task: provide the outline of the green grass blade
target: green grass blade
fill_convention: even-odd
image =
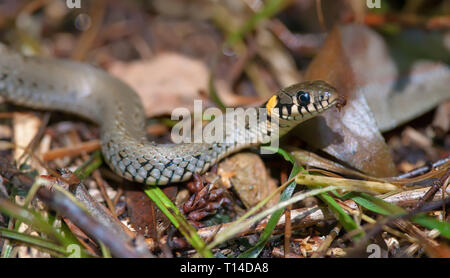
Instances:
[[[53,253],[60,253],[60,255],[67,255],[66,251],[63,247],[56,244],[48,240],[35,236],[33,236],[17,232],[6,228],[1,228],[0,226],[0,237],[6,238],[23,242],[24,243],[45,249],[52,252]]]
[[[433,217],[431,217],[425,214],[419,214],[413,217],[412,216],[412,221],[426,228],[431,229],[435,229],[439,231],[441,235],[446,237],[450,239],[450,223],[448,222],[439,221],[439,220]]]
[[[240,258],[256,258],[260,253],[263,249],[270,237],[285,209],[280,209],[273,213],[269,220],[260,237],[257,243],[251,248],[247,250],[238,256]],[[297,175],[303,169],[296,163],[294,159],[290,154],[283,150],[279,148],[269,147],[263,147],[266,149],[272,151],[277,152],[285,158],[285,159],[293,164],[293,168],[290,174],[289,179]],[[296,186],[295,180],[286,187],[286,188],[281,195],[279,202],[281,202],[289,199],[292,195]]]
[[[351,199],[363,207],[374,212],[384,215],[391,215],[407,213],[404,209],[394,204],[389,203],[381,199],[366,193],[362,192],[352,192],[342,196],[346,199]]]
[[[178,209],[163,192],[159,187],[155,186],[150,186],[144,190],[146,194],[150,197],[155,204],[166,216],[176,228],[180,230],[183,235],[195,249],[196,249],[200,256],[210,258],[214,257],[211,250],[207,248],[205,243],[197,233],[194,227],[190,225],[183,215]]]
[[[327,204],[330,209],[334,212],[338,219],[340,223],[347,231],[351,231],[358,228],[358,226],[353,219],[353,218],[349,216],[333,198],[327,193],[323,193],[318,196],[323,202]]]
[[[87,161],[82,164],[79,168],[74,171],[74,174],[77,175],[81,182],[83,180],[91,174],[99,167],[100,167],[103,162],[101,152],[96,150]]]
[[[276,14],[284,8],[289,1],[283,0],[269,0],[261,10],[252,15],[246,23],[240,28],[234,32],[231,33],[228,37],[227,42],[232,45],[239,41],[241,41],[246,34],[255,29],[259,22],[265,19],[270,18]]]
[[[32,226],[35,229],[41,232],[53,237],[63,244],[67,243],[64,237],[53,227],[40,215],[27,209],[21,207],[5,199],[0,199],[0,212],[5,214],[12,218],[18,219],[20,221]]]

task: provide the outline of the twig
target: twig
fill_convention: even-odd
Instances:
[[[285,219],[284,240],[284,254],[287,259],[289,252],[290,254],[290,246],[292,230],[291,223],[291,215],[292,205],[288,205],[290,206],[287,206],[285,211],[284,214]],[[288,178],[287,174],[284,170],[281,175],[281,179],[282,183],[285,183]]]
[[[147,252],[137,251],[130,242],[126,242],[123,238],[119,237],[117,233],[99,222],[74,203],[64,194],[59,191],[53,190],[53,191],[41,186],[37,192],[38,198],[63,216],[68,218],[88,235],[91,237],[101,241],[108,247],[115,256],[122,257],[148,257],[152,255]],[[8,179],[14,185],[24,190],[29,190],[32,186],[34,182],[32,178],[20,172],[4,158],[0,158],[0,175]]]
[[[100,30],[102,22],[104,17],[105,11],[107,5],[107,1],[103,0],[93,1],[93,5],[90,8],[89,14],[92,14],[93,19],[92,20],[92,25],[89,30],[83,33],[78,42],[72,55],[72,59],[78,61],[83,61],[87,53],[92,46],[96,39]]]
[[[290,243],[292,231],[291,224],[291,213],[292,205],[289,205],[286,209],[284,214],[285,218],[285,227],[284,232],[285,230],[284,237],[284,244],[285,256],[286,258],[288,253],[289,255],[290,250]]]
[[[63,157],[70,156],[70,157],[79,155],[85,152],[91,152],[100,149],[100,141],[98,140],[91,140],[93,141],[84,142],[72,147],[65,147],[53,149],[47,152],[42,155],[42,159],[45,161],[48,161]]]
[[[337,226],[332,229],[330,233],[325,239],[317,250],[315,251],[311,257],[313,258],[317,258],[322,257],[333,241],[339,233],[342,227],[339,223]]]
[[[425,174],[426,173],[430,171],[447,163],[450,163],[450,156],[447,157],[442,159],[441,159],[435,162],[430,165],[427,165],[413,170],[407,173],[396,176],[395,179],[405,179],[414,177]]]
[[[359,241],[357,246],[352,249],[347,255],[350,257],[359,250],[364,247],[367,242],[381,231],[385,225],[390,225],[395,223],[401,226],[404,226],[404,220],[409,219],[415,215],[437,209],[443,205],[447,205],[450,204],[450,197],[442,200],[427,203],[418,209],[414,209],[409,212],[405,214],[394,216],[388,218],[383,221],[379,221],[373,226],[371,230],[367,232],[365,237],[360,241]],[[348,237],[347,235],[344,237]]]
[[[414,209],[417,209],[423,206],[425,202],[431,200],[441,187],[442,187],[447,183],[450,176],[450,169],[447,169],[446,173],[438,180],[433,182],[431,186],[431,187],[422,198],[420,198]]]
[[[293,230],[314,225],[324,220],[333,219],[332,214],[325,214],[317,205],[309,208],[303,208],[291,210],[291,225]],[[408,191],[404,191],[386,198],[384,200],[390,203],[398,205],[406,206],[416,202],[423,196],[428,188],[417,189]],[[198,233],[204,240],[209,239],[215,235],[213,234],[220,233],[228,227],[235,224],[234,222],[230,222],[198,229]],[[261,232],[265,227],[269,218],[269,216],[258,223],[257,227],[253,226],[248,228],[235,235],[235,237],[239,237]],[[274,229],[274,233],[279,233],[283,231],[285,224],[285,217],[283,215],[277,224],[276,228]],[[437,193],[434,197],[435,200],[442,197],[442,191]]]
[[[46,112],[42,118],[41,122],[41,126],[40,126],[38,131],[34,137],[30,142],[25,148],[22,154],[17,160],[18,161],[22,161],[23,157],[28,154],[35,149],[38,143],[44,134],[46,128],[48,124],[50,117],[50,113]]]

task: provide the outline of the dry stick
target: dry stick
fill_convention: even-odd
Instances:
[[[117,218],[116,211],[115,213],[115,208],[113,202],[110,198],[107,193],[106,186],[105,184],[107,184],[101,176],[101,174],[99,170],[97,168],[92,174],[92,175],[95,180],[108,207],[112,215],[116,218]]]
[[[112,254],[118,257],[151,257],[152,255],[148,252],[139,251],[135,250],[131,243],[118,236],[117,233],[99,222],[74,203],[72,200],[62,193],[56,190],[52,191],[44,187],[40,187],[36,195],[45,203],[56,211],[61,215],[69,219],[81,229],[89,236],[99,240],[105,244],[110,250]],[[32,178],[20,172],[4,158],[0,157],[0,175],[6,178],[17,187],[28,191],[32,186],[34,182]]]
[[[292,205],[288,205],[290,206],[287,206],[284,214],[285,218],[285,224],[284,243],[285,257],[287,257],[290,252],[290,243],[292,231],[291,222],[291,213]]]
[[[408,221],[403,220],[399,220],[395,222],[397,226],[405,231],[416,239],[417,239],[419,244],[425,249],[428,254],[432,254],[434,249],[440,245],[433,239],[428,237],[426,233],[422,231],[417,227],[410,222]]]
[[[450,162],[450,156],[447,157],[442,159],[441,159],[435,162],[430,165],[427,165],[413,170],[407,173],[396,176],[395,179],[405,179],[410,178],[424,174],[432,170],[445,164]]]
[[[73,202],[64,195],[58,191],[52,192],[41,188],[38,192],[38,197],[52,207],[62,215],[68,218],[88,235],[93,238],[100,240],[102,242],[110,249],[111,253],[118,257],[137,257],[142,258],[147,257],[151,257],[150,253],[139,252],[135,250],[131,243],[119,238],[115,232],[100,223],[95,219],[73,203]]]
[[[379,221],[373,226],[371,230],[367,231],[366,236],[360,241],[359,241],[357,246],[351,250],[355,252],[365,246],[367,242],[381,231],[383,226],[392,224],[396,224],[402,226],[405,220],[409,219],[415,215],[437,209],[443,205],[450,204],[450,197],[442,200],[426,203],[421,207],[417,209],[414,209],[407,213],[399,216],[393,216],[388,218],[383,221]],[[350,234],[345,235],[346,238],[350,236]],[[351,257],[352,252],[350,252],[349,255]]]
[[[323,256],[333,241],[339,233],[342,227],[339,223],[338,225],[335,226],[327,236],[318,249],[313,254],[311,257],[314,258],[318,258]]]
[[[90,215],[92,215],[96,220],[104,225],[110,229],[119,237],[126,241],[134,239],[136,235],[132,232],[121,222],[105,207],[99,203],[94,200],[85,187],[81,182],[75,188],[73,193],[78,200],[86,207]]]
[[[417,209],[423,206],[427,201],[431,200],[441,187],[442,187],[447,183],[450,176],[450,169],[447,169],[446,173],[438,180],[433,182],[431,186],[431,187],[422,198],[420,198],[414,209]]]
[[[24,151],[21,156],[16,160],[18,161],[22,161],[23,157],[33,151],[36,147],[38,143],[44,134],[50,118],[50,113],[46,112],[41,120],[41,125],[37,133],[27,146],[25,147]]]
[[[79,155],[85,152],[91,152],[100,149],[100,141],[98,140],[91,140],[93,141],[84,142],[79,144],[75,146],[69,147],[56,148],[49,151],[43,154],[42,157],[44,161],[48,161],[63,157],[70,156],[70,157]]]
[[[325,214],[317,205],[309,208],[303,208],[291,210],[291,216],[292,228],[295,229],[311,226],[316,224],[324,220],[332,219],[335,217],[330,214]],[[416,202],[425,194],[426,188],[422,188],[418,189],[404,191],[388,197],[384,200],[390,203],[401,205],[409,205]],[[210,239],[213,235],[222,231],[234,224],[234,222],[230,222],[198,229],[197,233],[204,239]],[[260,222],[256,227],[252,226],[234,236],[238,237],[261,232],[265,227],[269,218],[269,216]],[[285,225],[285,217],[282,215],[274,230],[276,233],[282,231]],[[434,195],[434,199],[442,198],[442,191]]]
[[[403,185],[416,182],[418,178],[424,179],[438,175],[446,170],[446,167],[450,167],[450,156],[446,158],[438,160],[430,165],[418,168],[399,176],[378,178],[370,176],[355,170],[348,168],[336,162],[329,160],[307,151],[296,150],[291,153],[300,164],[309,164],[309,165],[317,168],[324,169],[345,175],[354,176],[372,181],[386,182]],[[335,176],[329,173],[328,171],[327,176]],[[314,171],[321,172],[317,169],[314,169]],[[418,175],[422,176],[417,177]]]
[[[284,257],[286,258],[290,252],[290,244],[292,231],[291,222],[291,215],[292,205],[288,205],[290,206],[287,206],[284,213],[285,219],[284,239]],[[285,171],[282,172],[281,181],[283,183],[285,183],[287,179],[287,175]]]
[[[408,247],[404,252],[405,255],[410,257],[415,253],[421,248],[420,244],[416,243],[414,243]],[[442,234],[437,230],[431,230],[427,232],[425,232],[427,237],[432,240],[433,240]]]
[[[74,51],[71,58],[77,61],[82,61],[85,57],[90,48],[92,47],[97,37],[101,27],[103,20],[107,4],[107,0],[99,0],[93,2],[89,12],[92,16],[92,24],[87,31],[82,33],[82,35],[78,41]]]
[[[97,169],[96,168],[92,174],[92,176],[95,180],[105,201],[106,201],[108,207],[111,213],[114,218],[118,218],[115,212],[114,206],[111,200],[107,194],[105,184],[106,183],[102,178],[99,170]],[[81,144],[82,141],[77,132],[72,132],[73,138],[77,144]],[[87,152],[83,152],[81,154],[83,159],[87,161],[89,160],[89,156],[85,153]],[[97,140],[99,144],[98,146],[100,149],[100,142]],[[84,199],[88,201],[90,200],[88,199]]]
[[[122,187],[119,187],[117,190],[116,194],[113,199],[112,202],[114,207],[118,204],[119,200],[123,193],[123,191]]]

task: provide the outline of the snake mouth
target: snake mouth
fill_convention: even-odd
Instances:
[[[336,106],[339,111],[341,111],[344,106],[346,105],[347,101],[345,97],[343,96],[338,96],[335,100]]]

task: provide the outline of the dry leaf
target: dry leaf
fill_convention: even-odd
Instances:
[[[239,153],[220,163],[218,167],[218,173],[222,178],[224,184],[231,184],[239,196],[241,200],[247,208],[251,208],[264,199],[277,189],[277,186],[275,182],[269,175],[262,160],[258,155],[251,153]],[[267,203],[265,207],[270,207],[278,203],[279,195],[273,198]]]
[[[368,28],[354,24],[349,26],[335,28],[328,37],[323,48],[311,63],[307,71],[305,79],[310,80],[322,79],[336,87],[340,93],[346,97],[348,103],[340,113],[335,109],[328,111],[322,115],[306,122],[297,129],[299,136],[315,147],[320,148],[342,161],[357,169],[374,176],[392,176],[396,174],[396,169],[391,156],[390,151],[378,129],[376,122],[372,114],[365,97],[362,93],[363,88],[361,83],[360,73],[355,71],[352,61],[354,52],[360,52],[357,56],[371,55],[367,46],[374,34]],[[367,71],[372,70],[368,67]]]
[[[175,108],[183,107],[193,111],[194,103],[194,99],[202,99],[206,98],[199,93],[208,93],[208,82],[210,75],[208,68],[203,61],[185,56],[175,53],[163,53],[150,60],[145,60],[128,63],[116,62],[109,68],[109,72],[124,81],[137,91],[143,102],[147,116],[150,117],[160,115],[170,115]],[[216,80],[215,85],[218,93],[222,101],[228,106],[242,102],[242,98],[233,94],[224,81]],[[207,108],[208,103],[203,103],[203,108]]]
[[[157,239],[162,232],[169,228],[170,222],[154,204],[144,192],[142,192],[141,188],[135,187],[128,187],[125,193],[128,215],[130,219],[130,223],[137,233]],[[177,186],[165,186],[162,190],[170,199],[174,199],[177,192]]]
[[[109,70],[111,73],[124,81],[137,91],[143,102],[147,116],[152,116],[164,114],[170,114],[172,110],[178,107],[185,107],[189,109],[193,109],[194,99],[200,99],[199,91],[206,91],[208,79],[208,70],[201,61],[193,59],[174,53],[164,53],[153,58],[155,59],[132,62],[127,64],[119,62],[113,64]]]

